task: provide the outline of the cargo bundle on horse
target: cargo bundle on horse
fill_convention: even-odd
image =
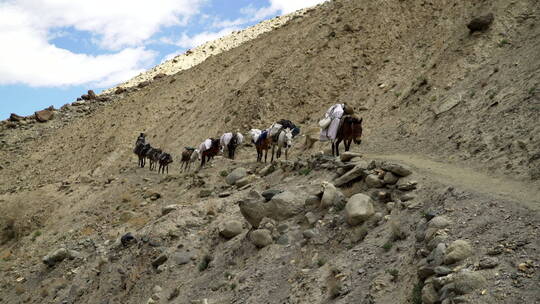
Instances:
[[[209,138],[199,145],[199,150],[201,154],[201,168],[215,156],[219,153],[220,143],[220,139]]]
[[[258,162],[262,161],[262,157],[264,152],[265,152],[265,163],[267,160],[267,156],[269,148],[270,150],[271,144],[271,139],[268,135],[268,130],[262,131],[258,129],[250,129],[249,133],[252,139],[252,143],[256,145],[255,146],[257,153],[257,162]]]
[[[243,136],[241,133],[237,132],[233,133],[229,132],[222,135],[220,139],[220,143],[221,149],[223,152],[227,151],[228,158],[233,159],[234,159],[235,155],[235,151],[238,146],[242,144],[243,140]]]
[[[332,154],[335,156],[339,156],[339,144],[344,140],[345,150],[349,151],[352,140],[357,144],[361,142],[360,138],[362,134],[362,119],[355,116],[352,108],[344,104],[336,104],[331,107],[327,111],[324,118],[318,123],[321,128],[320,137],[320,141],[330,141],[332,144]]]

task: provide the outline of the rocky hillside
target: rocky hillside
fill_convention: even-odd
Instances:
[[[537,122],[540,105],[538,1],[443,2],[405,1],[366,2],[334,0],[290,19],[282,26],[212,57],[189,69],[96,96],[90,92],[80,101],[25,118],[14,116],[0,125],[0,268],[0,303],[531,303],[540,302],[538,287],[540,207],[540,126]],[[220,157],[200,172],[179,173],[179,156],[184,146],[192,146],[226,131],[266,127],[281,117],[299,123],[304,135],[297,140],[289,161],[280,161],[271,166],[256,163],[254,147],[241,147],[236,162]],[[363,143],[341,160],[328,156],[327,146],[319,143],[307,150],[302,141],[313,136],[314,126],[329,106],[338,101],[351,103],[364,119]],[[147,132],[150,143],[174,154],[175,160],[167,176],[137,167],[132,145],[139,132]],[[493,14],[493,21],[474,33],[467,26],[474,18]]]

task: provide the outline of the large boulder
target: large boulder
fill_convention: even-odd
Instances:
[[[223,226],[220,230],[220,234],[224,237],[229,239],[234,237],[242,233],[243,229],[242,223],[238,221],[234,220],[230,220],[230,221],[225,222]]]
[[[339,187],[352,181],[360,177],[366,176],[368,174],[364,171],[366,171],[369,165],[368,162],[364,161],[359,161],[353,169],[336,179],[334,181],[334,186]]]
[[[446,252],[444,259],[444,264],[449,265],[447,264],[452,264],[463,260],[467,258],[473,254],[473,249],[469,242],[462,240],[456,240],[449,245]]]
[[[54,112],[50,110],[43,110],[35,112],[35,117],[38,122],[46,122],[50,120],[54,117]]]
[[[383,179],[385,184],[389,184],[391,185],[396,184],[399,179],[400,178],[391,172],[386,172]]]
[[[407,166],[399,164],[393,163],[384,163],[381,168],[385,170],[385,171],[389,171],[399,176],[404,177],[409,176],[412,172],[412,170]]]
[[[228,174],[226,178],[226,182],[230,185],[235,185],[237,181],[247,176],[247,169],[243,168],[237,168]]]
[[[252,231],[250,235],[250,239],[253,243],[255,245],[260,248],[264,247],[273,243],[273,241],[271,233],[268,229],[259,229]]]
[[[364,194],[356,194],[349,199],[345,207],[346,219],[349,224],[354,226],[362,223],[371,217],[375,213],[371,198]]]
[[[467,25],[467,27],[470,31],[472,33],[478,31],[484,31],[488,29],[494,20],[494,16],[493,13],[488,13],[488,14],[481,16],[473,18]]]
[[[324,208],[327,208],[333,206],[337,204],[342,200],[344,199],[344,195],[332,184],[328,182],[323,182],[322,185],[323,191],[323,195],[320,202],[320,206]]]
[[[287,219],[302,212],[304,207],[304,199],[298,194],[294,192],[290,191],[285,191],[274,196],[268,203],[268,217],[278,221]]]
[[[263,203],[263,199],[259,193],[253,190],[252,190],[247,197],[239,201],[240,211],[243,216],[254,228],[258,228],[260,223],[263,218],[267,216],[269,207],[269,203]]]

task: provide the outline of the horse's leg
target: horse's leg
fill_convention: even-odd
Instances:
[[[288,148],[285,148],[285,158],[287,162],[288,159]]]
[[[332,156],[335,156],[335,144],[333,140],[331,143],[332,152]]]
[[[265,151],[265,162],[264,160],[265,164],[267,161],[268,147]],[[261,156],[262,158],[262,155]]]
[[[334,156],[339,156],[339,146],[342,140],[341,139],[337,139],[335,145],[335,149],[336,155]]]
[[[274,160],[275,146],[276,145],[272,145],[272,149],[271,162],[275,161]]]

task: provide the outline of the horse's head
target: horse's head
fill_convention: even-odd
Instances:
[[[284,146],[287,148],[291,148],[292,146],[293,134],[292,130],[288,129],[286,129],[282,132],[284,132]]]
[[[344,123],[348,125],[348,131],[346,131],[347,135],[348,138],[352,138],[355,144],[360,144],[361,142],[362,130],[362,121],[364,120],[353,115],[346,117]]]

